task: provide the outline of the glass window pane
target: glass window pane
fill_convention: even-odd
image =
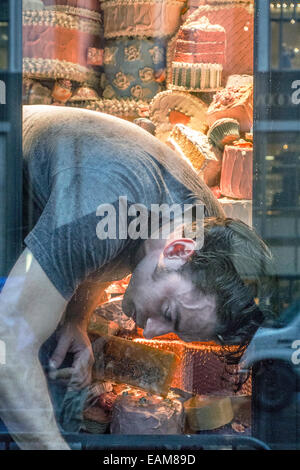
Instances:
[[[291,417],[288,411],[295,381],[280,355],[286,345],[290,358],[291,340],[276,343],[276,361],[267,354],[273,351],[273,331],[294,318],[300,291],[300,142],[296,116],[298,83],[300,16],[297,2],[285,1],[258,2],[270,12],[270,25],[262,31],[260,14],[253,0],[151,0],[147,1],[67,0],[23,0],[23,225],[23,252],[13,273],[2,281],[5,304],[12,305],[10,318],[17,333],[6,337],[12,351],[22,347],[22,358],[14,357],[19,373],[11,372],[22,394],[17,404],[21,409],[35,398],[36,419],[20,417],[20,429],[38,425],[45,430],[39,409],[50,409],[56,442],[50,442],[40,433],[36,445],[45,448],[67,445],[60,437],[66,432],[83,433],[87,442],[95,442],[94,435],[107,434],[111,442],[119,435],[155,434],[166,444],[171,434],[193,434],[196,439],[227,436],[220,444],[213,440],[212,447],[231,448],[245,437],[260,437],[263,446],[298,446],[293,400]],[[150,230],[174,223],[173,204],[180,210],[180,226],[162,241]],[[7,18],[0,19],[0,69],[7,67]],[[264,57],[254,57],[254,30],[270,48]],[[238,363],[245,351],[255,354],[242,375]],[[263,326],[268,338],[256,349],[258,327]],[[191,203],[195,210],[189,212],[190,219],[181,218],[186,203]],[[271,70],[255,71],[254,64],[270,62]],[[7,402],[5,421],[9,430],[13,417]],[[13,122],[5,122],[0,129],[0,141]],[[191,231],[196,223],[205,241],[198,246],[198,233]],[[43,343],[38,353],[42,368],[37,368],[37,346]],[[34,375],[36,388],[25,379]],[[16,188],[8,183],[8,198]],[[204,211],[203,218],[197,211],[200,204]],[[0,337],[0,366],[3,355]],[[249,439],[246,446],[258,445]],[[20,448],[27,446],[19,439]]]

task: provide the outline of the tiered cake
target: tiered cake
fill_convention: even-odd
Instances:
[[[55,1],[45,0],[47,8],[36,10],[23,10],[23,68],[25,77],[44,79],[66,79],[81,83],[87,81],[96,84],[97,76],[91,66],[91,56],[95,56],[101,49],[101,17],[100,12],[95,10],[97,2],[79,1],[65,1],[59,0]]]
[[[195,91],[209,91],[218,89],[221,85],[222,71],[225,60],[226,37],[224,28],[216,24],[212,25],[206,17],[202,17],[197,20],[189,19],[180,29],[176,38],[175,50],[172,65],[172,84],[170,88]]]
[[[231,74],[253,74],[253,55],[254,33],[254,8],[253,6],[254,0],[200,0],[188,2],[190,7],[189,13],[196,16],[196,18],[207,17],[210,23],[221,25],[226,30],[227,44],[225,56],[224,78]]]

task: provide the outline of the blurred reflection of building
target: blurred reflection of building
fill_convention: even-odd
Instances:
[[[22,168],[21,135],[22,130],[21,121],[22,69],[22,13],[19,0],[0,0],[0,7],[0,201],[0,287],[20,252],[22,244],[20,228],[22,224],[21,194],[22,188]]]
[[[256,5],[256,57],[255,126],[256,140],[254,187],[254,223],[257,230],[268,243],[276,258],[278,277],[278,286],[275,303],[279,311],[300,296],[300,177],[300,83],[299,79],[300,65],[299,39],[300,35],[300,2],[257,0]]]

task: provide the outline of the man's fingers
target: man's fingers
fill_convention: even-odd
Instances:
[[[92,368],[94,360],[92,352],[90,348],[86,347],[86,348],[75,354],[75,357],[72,366],[73,373],[69,383],[70,387],[77,389],[83,388],[90,384],[92,375]]]
[[[49,360],[49,365],[51,369],[59,368],[65,358],[70,346],[70,339],[68,336],[62,335],[59,339],[58,343],[54,352],[51,357],[50,362]]]
[[[66,380],[70,380],[72,376],[74,373],[74,368],[68,367],[70,368],[57,369],[50,371],[48,375],[51,380],[60,380],[58,379]]]

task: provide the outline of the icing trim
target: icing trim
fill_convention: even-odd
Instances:
[[[183,5],[182,1],[175,0],[159,1],[155,0],[149,1],[140,1],[135,2],[126,0],[125,1],[115,0],[108,0],[102,7],[104,14],[104,38],[110,38],[128,36],[151,37],[171,36],[176,32],[180,25],[181,12]],[[145,18],[145,24],[142,24],[142,18]]]
[[[253,15],[254,11],[254,5],[249,3],[250,2],[241,2],[237,3],[233,2],[230,2],[230,3],[215,5],[212,4],[199,6],[187,19],[186,22],[187,25],[190,22],[195,21],[194,18],[198,18],[198,15],[203,12],[219,11],[220,10],[229,9],[238,7],[243,8]]]
[[[65,13],[58,12],[47,10],[40,11],[23,11],[23,25],[39,25],[60,26],[69,29],[74,29],[96,35],[102,37],[101,28],[99,28],[99,24],[96,22],[77,17],[73,17]]]
[[[103,99],[103,98],[96,101],[90,102],[83,101],[83,102],[72,102],[67,103],[72,107],[82,107],[82,104],[85,103],[85,108],[117,116],[133,116],[140,117],[144,115],[146,109],[147,112],[150,104],[146,102],[141,100],[138,101],[131,99]]]
[[[99,75],[93,71],[83,66],[65,61],[60,61],[56,59],[38,59],[23,57],[23,75],[27,78],[37,78],[44,79],[48,78],[53,79],[65,79],[81,83],[85,82],[97,87],[99,80]]]
[[[89,10],[82,8],[78,8],[70,6],[64,5],[57,5],[55,6],[47,6],[46,5],[45,10],[50,11],[54,11],[67,14],[86,18],[95,21],[102,23],[102,20],[101,13],[94,11]]]

